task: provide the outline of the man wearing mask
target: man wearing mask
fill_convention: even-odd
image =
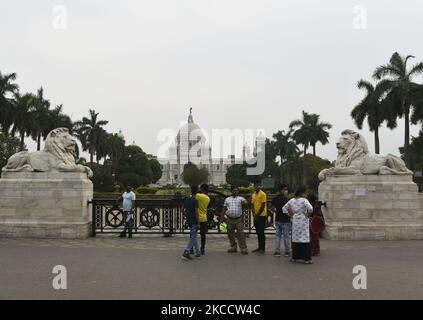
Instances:
[[[123,199],[122,208],[123,212],[124,224],[124,229],[119,236],[121,238],[126,237],[126,231],[128,231],[128,237],[132,239],[132,231],[134,220],[134,216],[135,202],[136,198],[135,194],[132,190],[132,187],[128,185],[127,187],[126,185],[126,193],[125,191],[120,198],[116,200],[117,204],[118,202]]]
[[[288,186],[285,184],[281,184],[278,189],[278,194],[272,201],[272,206],[276,212],[275,221],[275,227],[276,231],[275,238],[275,246],[274,257],[281,257],[281,252],[280,248],[282,236],[283,236],[285,253],[284,254],[285,257],[289,257],[290,253],[290,246],[289,239],[291,224],[289,216],[283,212],[282,208],[288,201]]]

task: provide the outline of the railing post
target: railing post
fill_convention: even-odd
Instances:
[[[96,222],[95,207],[96,209],[95,200],[93,199],[89,202],[91,202],[92,210],[91,209],[92,213],[92,236],[95,237],[96,235]]]

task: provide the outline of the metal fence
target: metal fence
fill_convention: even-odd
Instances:
[[[187,224],[183,206],[184,199],[172,198],[170,199],[144,199],[135,201],[135,208],[133,233],[154,234],[162,234],[165,236],[170,236],[174,234],[182,234],[189,233],[189,228]],[[122,210],[115,200],[109,199],[93,199],[90,203],[92,207],[92,232],[93,236],[99,233],[120,233],[124,227],[124,215]],[[223,202],[222,197],[216,196],[211,196],[211,202],[208,209],[208,233],[220,233],[218,226],[220,214]],[[248,234],[255,233],[251,207],[250,205],[245,205],[243,217],[244,231]],[[273,226],[274,216],[274,212],[270,210],[270,206],[268,204],[268,216],[265,233],[274,233],[275,230]]]

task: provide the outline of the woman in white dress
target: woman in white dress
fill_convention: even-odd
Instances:
[[[292,219],[292,229],[291,233],[292,239],[292,262],[296,262],[301,259],[304,263],[311,264],[310,239],[309,219],[310,215],[313,211],[313,207],[306,198],[306,188],[301,187],[295,192],[295,197],[288,201],[283,208],[283,212],[288,214]]]

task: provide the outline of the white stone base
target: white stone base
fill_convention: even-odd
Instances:
[[[327,209],[323,208],[326,223],[325,238],[336,240],[400,240],[423,239],[423,195],[418,193],[418,187],[412,180],[412,176],[386,175],[365,175],[361,176],[330,176],[319,185],[319,200],[327,202]]]
[[[85,173],[55,173],[21,172],[17,173],[3,172],[0,181],[0,237],[58,238],[69,238],[82,239],[91,236],[91,216],[88,209],[88,201],[93,197],[93,186]]]

